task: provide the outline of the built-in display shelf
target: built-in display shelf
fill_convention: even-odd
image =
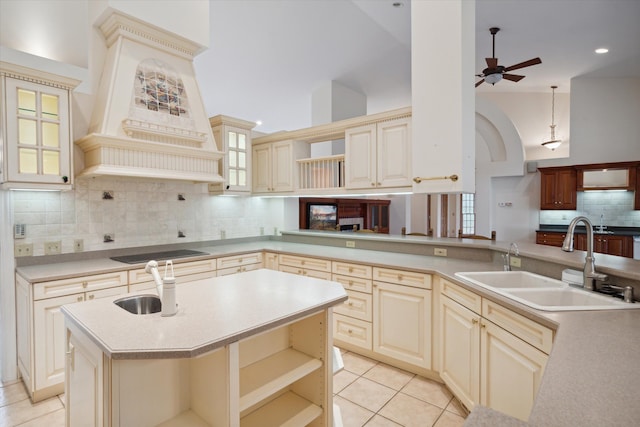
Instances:
[[[322,408],[314,404],[292,392],[289,391],[258,410],[241,419],[241,427],[259,427],[270,426],[293,427],[307,425],[323,414]]]

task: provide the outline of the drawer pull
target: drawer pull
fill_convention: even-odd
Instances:
[[[400,274],[396,277],[398,277],[398,281],[402,281],[403,280],[403,276]]]
[[[88,282],[87,281],[83,281],[82,283],[82,287],[85,288],[88,286]]]
[[[348,304],[349,306],[353,306],[353,302],[349,301]]]
[[[352,329],[348,329],[347,333],[348,332],[350,334],[352,334],[353,330],[352,332]]]
[[[351,273],[353,272],[353,268],[351,267],[350,266],[348,270],[350,274]]]
[[[350,287],[353,286],[353,281],[350,280],[348,284]]]

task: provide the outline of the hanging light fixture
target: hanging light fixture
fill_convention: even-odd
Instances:
[[[551,86],[552,90],[552,112],[551,117],[552,115],[551,123],[550,127],[551,131],[550,139],[542,143],[541,145],[553,151],[561,145],[562,140],[556,137],[555,132],[554,115],[555,93],[555,89],[558,87],[554,85],[555,86]]]

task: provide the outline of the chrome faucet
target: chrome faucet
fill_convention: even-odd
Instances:
[[[585,259],[585,263],[583,271],[583,288],[589,290],[594,290],[596,280],[604,281],[609,276],[596,272],[595,259],[593,255],[594,229],[592,224],[588,218],[584,216],[578,216],[571,220],[561,249],[566,252],[572,252],[574,248],[574,233],[577,223],[581,221],[585,224],[587,235],[587,253]]]
[[[511,258],[510,260],[512,249],[515,249],[514,256],[519,256],[519,250],[517,244],[513,241],[510,245],[508,252],[504,255],[503,254],[504,264],[504,268],[503,266],[504,271],[511,271]]]

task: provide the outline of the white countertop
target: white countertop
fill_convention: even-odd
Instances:
[[[163,318],[160,312],[146,315],[131,314],[113,303],[123,295],[86,302],[66,305],[61,308],[66,319],[72,322],[100,347],[106,355],[114,359],[150,359],[195,357],[246,337],[298,319],[310,314],[330,307],[348,298],[341,284],[271,270],[262,269],[248,272],[185,283],[176,285],[177,315]]]

